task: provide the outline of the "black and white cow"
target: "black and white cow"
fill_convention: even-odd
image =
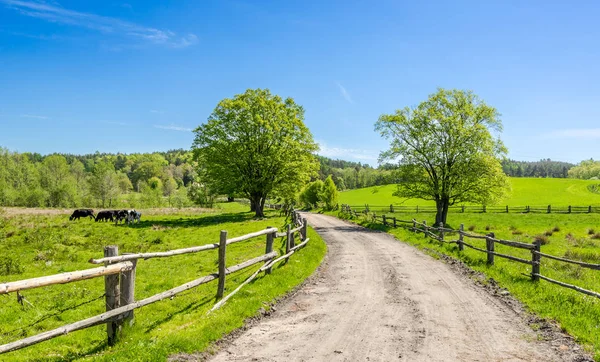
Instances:
[[[92,219],[96,218],[95,217],[94,212],[92,209],[76,209],[72,214],[69,219],[70,220],[77,220],[82,217],[89,217]]]
[[[101,221],[114,221],[114,217],[115,218],[118,211],[116,210],[106,210],[98,212],[98,213],[95,220],[96,222]]]

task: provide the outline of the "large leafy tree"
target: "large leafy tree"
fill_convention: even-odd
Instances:
[[[470,91],[437,89],[438,91],[416,107],[412,108],[406,107],[388,115],[382,115],[376,123],[375,128],[384,137],[390,140],[390,149],[380,154],[380,160],[399,160],[400,165],[398,177],[400,181],[395,195],[406,198],[416,198],[435,201],[437,210],[436,223],[445,223],[449,206],[464,202],[491,204],[502,198],[509,189],[508,181],[502,170],[500,160],[506,153],[506,149],[496,134],[500,132],[502,127],[497,110],[486,104]]]
[[[202,168],[198,173],[201,182],[222,194],[242,194],[250,199],[252,209],[257,217],[264,217],[263,211],[266,198],[276,196],[288,199],[293,197],[318,169],[318,162],[313,154],[318,148],[309,130],[304,123],[304,109],[291,98],[284,99],[263,89],[248,90],[244,93],[221,101],[210,116],[208,122],[195,129],[195,139],[193,145],[195,159]]]

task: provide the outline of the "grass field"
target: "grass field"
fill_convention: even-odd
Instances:
[[[306,247],[292,257],[288,263],[275,266],[271,275],[261,276],[244,288],[221,309],[207,316],[207,312],[215,302],[216,282],[206,284],[177,296],[136,310],[134,326],[125,328],[122,338],[115,347],[106,346],[106,326],[102,325],[75,332],[22,350],[0,355],[1,361],[20,361],[53,360],[58,361],[89,360],[111,361],[116,360],[165,360],[168,355],[180,352],[193,352],[205,350],[225,334],[243,325],[244,320],[257,314],[261,308],[269,309],[269,304],[299,284],[315,270],[325,254],[326,246],[316,233],[309,227],[308,234],[311,240]],[[182,211],[167,214],[143,212],[142,223],[128,226],[82,220],[70,222],[67,215],[29,215],[4,213],[0,218],[0,281],[4,282],[94,267],[86,261],[93,257],[101,257],[104,245],[117,244],[120,253],[159,251],[218,242],[220,230],[227,230],[230,238],[269,227],[284,227],[285,219],[270,211],[266,220],[253,220],[253,213],[246,212],[247,206],[236,204],[223,204],[221,211],[206,213]],[[0,296],[2,303],[0,307],[0,343],[6,343],[104,312],[104,282],[102,277],[90,280],[29,290],[22,292],[28,302],[21,306],[14,294]],[[138,261],[135,296],[137,300],[156,294],[217,270],[217,249],[195,254]],[[266,237],[260,237],[232,245],[227,250],[227,264],[233,265],[264,253]],[[225,293],[232,290],[260,266],[256,265],[227,278]],[[280,252],[285,248],[282,239],[276,239],[274,248]]]
[[[494,266],[486,266],[486,254],[466,248],[464,252],[459,252],[455,244],[443,244],[402,228],[393,229],[374,222],[363,216],[353,220],[365,226],[386,231],[393,234],[399,239],[425,249],[432,249],[462,260],[472,268],[485,274],[488,278],[492,278],[508,290],[539,316],[559,321],[560,327],[572,335],[600,360],[600,300],[544,281],[533,283],[527,274],[531,273],[531,266],[510,261],[497,257]],[[494,231],[496,238],[532,243],[535,236],[546,234],[547,243],[541,247],[543,252],[559,256],[591,263],[600,263],[600,214],[472,214],[448,214],[448,226],[457,229],[461,223],[465,224],[465,229],[483,235]],[[595,291],[600,293],[600,271],[585,269],[578,266],[542,259],[541,272],[545,276]],[[406,220],[416,219],[420,221],[426,220],[430,226],[435,219],[434,213],[405,214],[387,214],[389,217],[395,216],[399,219]],[[496,251],[531,260],[531,254],[526,250],[512,248],[496,244]],[[485,249],[485,240],[468,239],[469,244]],[[447,235],[446,240],[455,240],[457,235]]]
[[[572,179],[540,178],[510,178],[512,192],[508,198],[500,201],[498,205],[521,206],[544,206],[548,205],[559,206],[578,205],[576,206],[600,205],[600,193],[593,191],[600,181],[592,181]],[[339,204],[360,205],[366,204],[381,206],[393,204],[411,206],[417,205],[422,206],[434,206],[434,202],[415,199],[406,200],[391,195],[396,189],[396,185],[386,185],[346,191],[339,193]]]

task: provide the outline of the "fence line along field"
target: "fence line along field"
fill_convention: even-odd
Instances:
[[[422,230],[424,224],[434,227],[435,212],[407,213],[374,212],[362,213],[362,208],[351,208],[358,213],[348,214],[342,206],[338,216],[351,219],[362,225],[392,233],[399,239],[430,251],[434,250],[461,260],[475,270],[483,273],[488,279],[483,283],[497,282],[524,303],[539,316],[556,320],[564,330],[572,335],[600,360],[600,342],[598,331],[600,324],[600,299],[596,297],[600,289],[600,271],[596,270],[600,262],[600,214],[494,213],[449,213],[445,233],[446,241],[458,241],[458,233],[449,233],[450,229],[458,229],[462,223],[466,234],[479,235],[479,239],[463,241],[480,250],[464,247],[462,251],[457,243],[440,243],[435,238],[439,237],[439,231],[430,229],[425,238],[421,232],[414,234],[412,222],[402,223],[398,221],[416,219],[418,228]],[[513,259],[509,260],[498,255],[490,265],[490,253],[480,252],[489,250],[489,242],[486,238],[492,232],[495,239],[513,241],[515,245],[531,245],[535,242],[539,243],[542,253],[564,259],[572,260],[584,266],[552,259],[542,254],[537,273],[547,278],[594,292],[588,295],[543,281],[536,282],[531,281],[535,265],[531,248],[517,248],[499,243],[492,244],[493,251]],[[370,204],[369,198],[361,199],[362,204]],[[387,226],[382,225],[385,214]],[[543,195],[539,194],[539,200],[543,202]],[[393,228],[395,217],[397,228]]]
[[[274,252],[279,255],[306,246],[286,262],[273,265],[270,275],[258,274],[259,270],[268,271],[263,263],[232,273],[228,273],[223,289],[215,283],[204,284],[188,290],[175,288],[220,270],[218,247],[198,253],[178,254],[174,257],[162,257],[165,251],[185,249],[193,246],[219,244],[219,231],[227,229],[226,264],[230,269],[235,265],[246,265],[248,260],[264,257],[266,248],[265,234],[249,239],[241,236],[271,227],[285,230],[285,218],[272,211],[269,220],[253,220],[245,205],[225,204],[229,212],[199,214],[182,211],[178,214],[145,216],[138,224],[97,223],[88,219],[68,221],[69,215],[3,215],[0,219],[0,283],[10,288],[19,287],[21,292],[2,295],[0,330],[0,344],[4,345],[83,320],[88,320],[107,311],[106,304],[110,296],[103,277],[26,290],[11,282],[79,270],[94,269],[103,264],[102,251],[105,245],[115,244],[126,260],[107,265],[130,268],[134,256],[138,259],[135,280],[135,301],[154,300],[169,290],[177,290],[179,294],[171,293],[165,301],[149,304],[136,311],[133,325],[124,324],[119,342],[109,348],[107,342],[107,329],[104,324],[75,332],[0,356],[0,360],[22,361],[39,359],[60,361],[91,357],[95,360],[131,359],[142,360],[164,360],[172,353],[201,351],[225,334],[242,325],[244,320],[263,308],[268,309],[271,301],[299,283],[314,271],[325,253],[324,243],[312,229],[307,230],[307,243],[286,246],[286,237],[271,238]],[[225,304],[221,309],[208,313],[215,306],[217,286]],[[228,300],[228,294],[235,290],[239,295]],[[143,260],[154,256],[162,256],[151,260]],[[138,255],[124,255],[123,251]],[[237,289],[245,281],[244,288]]]
[[[508,198],[499,202],[498,207],[512,206],[516,207],[535,206],[544,208],[548,205],[564,208],[570,205],[583,207],[592,206],[600,207],[600,193],[597,192],[600,180],[589,180],[546,178],[513,178],[509,179],[513,190]],[[368,204],[375,205],[419,206],[428,207],[435,206],[435,202],[415,199],[406,200],[391,195],[396,189],[396,185],[377,186],[340,192],[339,199],[339,204],[360,205]]]

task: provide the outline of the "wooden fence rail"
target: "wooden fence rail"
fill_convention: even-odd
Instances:
[[[552,255],[541,252],[541,244],[538,240],[531,244],[515,241],[496,239],[493,233],[486,235],[479,235],[465,232],[463,223],[458,230],[450,229],[446,228],[441,224],[437,227],[427,225],[426,221],[418,222],[414,219],[410,220],[398,220],[393,216],[393,227],[397,227],[398,222],[413,225],[407,229],[416,233],[421,232],[425,237],[429,237],[443,243],[452,243],[457,244],[459,252],[463,250],[465,246],[471,249],[482,252],[487,254],[487,265],[493,265],[495,256],[507,259],[516,262],[531,265],[532,269],[530,276],[533,282],[541,279],[579,292],[588,295],[600,298],[600,293],[584,289],[580,287],[555,280],[542,275],[540,271],[542,257],[557,261],[578,265],[585,268],[596,270],[600,270],[600,264],[594,264],[577,261]],[[496,243],[510,247],[529,250],[531,253],[531,260],[529,260],[506,254],[495,252],[495,246]],[[340,209],[342,212],[358,218],[359,212],[349,205],[344,204]],[[485,249],[470,244],[464,241],[465,238],[477,239],[486,241],[486,245]],[[374,221],[381,219],[384,226],[390,226],[389,222],[390,216],[377,216],[374,212],[371,216]],[[444,240],[445,233],[456,233],[460,236],[458,240]],[[390,205],[389,211],[395,212],[399,207]],[[359,214],[368,215],[363,211],[370,208],[365,204],[366,208]],[[550,204],[546,210],[551,210]],[[574,207],[568,207],[572,212]]]
[[[227,238],[227,231],[221,231],[219,243],[205,245],[162,252],[129,254],[118,255],[117,246],[109,246],[105,248],[103,258],[89,260],[93,264],[105,263],[105,266],[96,268],[0,284],[0,295],[23,290],[67,283],[105,276],[105,286],[106,312],[80,321],[0,346],[0,354],[23,348],[75,331],[101,324],[107,324],[107,335],[109,346],[116,343],[121,327],[125,321],[133,319],[133,310],[165,299],[214,280],[218,280],[216,297],[218,301],[211,311],[217,309],[261,272],[270,274],[272,266],[280,261],[288,258],[308,243],[307,232],[307,220],[292,210],[292,218],[295,228],[291,230],[291,225],[287,225],[286,254],[278,257],[278,253],[273,250],[273,240],[277,233],[277,228],[270,227],[266,229],[230,239]],[[218,271],[166,291],[138,301],[134,297],[137,259],[147,259],[159,257],[167,257],[210,250],[219,248],[218,261]],[[257,237],[266,234],[266,249],[264,254],[233,266],[226,266],[226,250],[228,245]],[[261,262],[266,263],[248,279],[223,299],[226,276]],[[294,234],[298,234],[301,243],[294,245]]]
[[[600,213],[600,205],[575,206],[573,205],[553,205],[533,206],[529,205],[523,206],[511,206],[507,205],[501,206],[489,206],[485,205],[477,206],[472,205],[468,206],[453,206],[449,207],[449,212],[468,213],[557,213],[564,214],[587,213]],[[362,205],[341,205],[340,210],[345,206],[358,211],[358,213],[371,212],[404,213],[429,213],[436,212],[435,206],[424,206],[384,205],[373,205],[366,204]]]

